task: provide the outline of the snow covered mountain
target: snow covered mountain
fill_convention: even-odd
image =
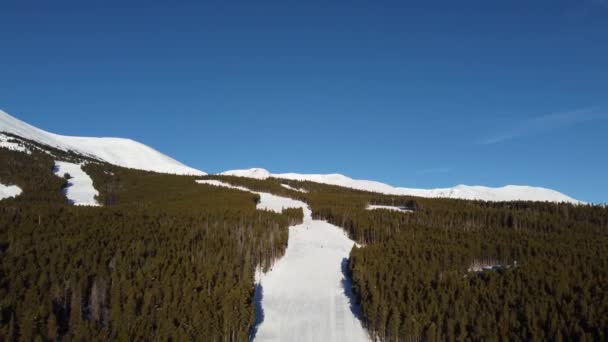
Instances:
[[[189,167],[145,145],[129,139],[113,138],[99,138],[64,136],[47,132],[23,122],[0,110],[0,147],[8,148],[24,152],[28,152],[24,146],[13,142],[11,137],[1,133],[3,132],[11,134],[65,151],[70,151],[112,164],[129,168],[166,173],[186,175],[205,175],[205,172]],[[265,179],[270,177],[294,180],[304,180],[362,190],[394,195],[405,195],[434,198],[446,198],[473,199],[492,201],[504,201],[521,200],[584,203],[559,192],[549,189],[537,187],[509,185],[497,188],[477,186],[458,185],[452,188],[432,189],[416,189],[400,187],[396,187],[376,181],[364,180],[356,180],[340,174],[303,174],[293,173],[273,174],[261,167],[252,169],[227,171],[220,174],[260,179]]]
[[[207,173],[187,166],[145,145],[129,139],[115,138],[100,138],[63,136],[47,132],[30,125],[0,110],[0,147],[5,147],[25,151],[22,146],[10,142],[10,137],[1,134],[3,132],[11,134],[65,151],[70,151],[119,166],[142,170],[184,175],[203,175]]]
[[[404,195],[434,198],[453,198],[474,200],[499,201],[505,201],[522,200],[578,203],[582,202],[554,190],[537,187],[510,185],[497,188],[478,186],[459,185],[451,188],[433,189],[416,189],[400,187],[396,187],[376,181],[364,180],[356,180],[340,174],[301,174],[293,173],[273,174],[266,170],[258,168],[243,170],[232,170],[221,173],[221,175],[229,175],[252,178],[263,179],[271,177],[284,179],[309,181],[345,187],[360,190],[369,191],[392,195]]]

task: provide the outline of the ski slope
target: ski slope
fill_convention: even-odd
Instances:
[[[0,183],[0,200],[4,199],[18,196],[22,193],[22,189],[19,187],[15,185],[5,185]]]
[[[188,175],[206,175],[202,171],[189,167],[145,145],[129,139],[115,138],[100,138],[63,136],[47,132],[30,125],[13,117],[0,109],[0,132],[8,133],[65,151],[70,151],[119,166],[135,169],[165,173]],[[18,145],[7,142],[7,137],[3,135],[0,139],[0,144],[13,149],[19,149]]]
[[[55,164],[54,173],[59,177],[63,177],[67,173],[72,177],[68,180],[68,184],[64,191],[69,202],[72,204],[80,206],[99,206],[99,205],[95,198],[99,193],[94,187],[92,178],[82,170],[81,165],[67,162],[56,161]]]
[[[353,342],[370,340],[359,319],[357,308],[352,302],[351,283],[346,275],[347,259],[354,244],[340,228],[323,221],[312,219],[310,210],[304,202],[264,193],[255,192],[262,197],[257,209],[267,209],[281,212],[278,208],[301,207],[304,211],[304,223],[289,228],[288,246],[285,254],[268,273],[258,275],[255,297],[256,307],[256,324],[251,335],[255,341],[322,341]],[[249,191],[242,187],[237,187],[215,180],[204,180],[197,183],[228,187]]]
[[[582,204],[583,202],[577,200],[554,190],[538,187],[511,185],[496,188],[480,186],[459,185],[451,188],[429,189],[417,189],[391,186],[380,182],[367,180],[358,180],[339,174],[306,174],[290,173],[274,174],[259,168],[245,170],[234,170],[221,173],[221,175],[232,175],[251,178],[264,179],[271,177],[276,178],[293,180],[308,181],[345,187],[364,191],[368,191],[392,195],[412,196],[434,198],[451,198],[473,200],[498,201],[513,201],[517,200],[534,201],[565,202]]]

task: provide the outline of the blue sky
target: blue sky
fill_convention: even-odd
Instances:
[[[234,168],[265,167],[274,172],[337,173],[409,187],[441,187],[462,184],[495,186],[521,184],[549,187],[585,201],[608,202],[608,0],[543,1],[305,1],[190,1],[169,2],[57,1],[9,1],[0,2],[0,108],[25,121],[53,132],[72,135],[131,137],[190,165],[212,173]]]

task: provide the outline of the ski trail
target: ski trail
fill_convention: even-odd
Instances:
[[[77,164],[60,161],[55,161],[54,172],[58,177],[63,177],[65,174],[69,174],[71,178],[67,182],[67,186],[64,190],[69,203],[79,206],[99,206],[99,204],[95,198],[99,193],[94,187],[93,181],[89,175],[82,170],[82,164]]]
[[[258,274],[254,301],[256,305],[256,323],[252,330],[252,339],[256,341],[333,341],[342,342],[371,341],[361,323],[351,290],[351,283],[346,271],[349,254],[354,244],[341,228],[320,220],[313,220],[310,209],[304,202],[265,193],[259,193],[261,198],[258,208],[278,211],[283,207],[302,207],[304,212],[303,223],[289,228],[288,246],[285,254],[268,273]],[[216,181],[196,181],[200,183],[236,188],[247,191],[251,190]]]

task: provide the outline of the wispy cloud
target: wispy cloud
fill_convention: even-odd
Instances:
[[[484,145],[495,144],[514,139],[532,135],[544,132],[572,126],[580,123],[599,120],[604,120],[608,119],[608,115],[595,108],[586,108],[573,111],[555,113],[537,117],[522,121],[505,130],[484,138],[479,143]]]

